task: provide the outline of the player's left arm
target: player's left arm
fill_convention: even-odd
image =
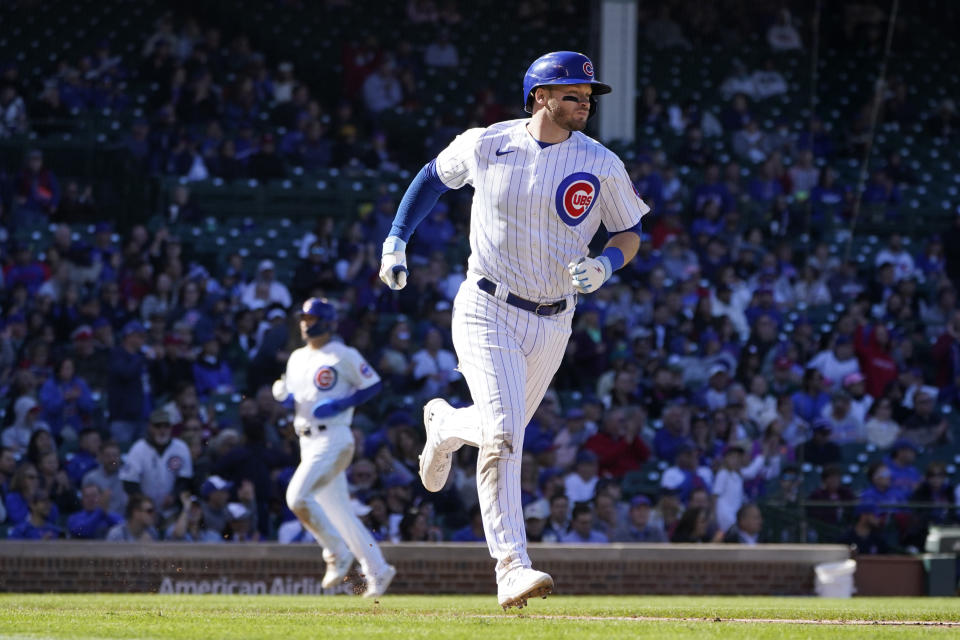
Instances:
[[[601,185],[601,198],[598,204],[604,225],[612,234],[600,255],[595,258],[585,257],[568,265],[572,285],[578,293],[589,293],[595,291],[607,281],[615,272],[635,257],[641,243],[641,218],[651,210],[637,194],[622,163],[617,161],[612,168],[610,177]]]
[[[313,413],[315,417],[320,419],[331,416],[366,402],[378,394],[382,389],[382,381],[376,372],[355,349],[350,349],[350,353],[344,360],[344,372],[347,379],[356,389],[353,393],[342,398],[321,400],[315,407]]]

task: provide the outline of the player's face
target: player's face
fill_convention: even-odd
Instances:
[[[546,116],[561,128],[571,131],[580,131],[585,129],[590,109],[590,98],[592,90],[589,84],[551,86],[546,88],[548,95],[546,106]]]
[[[308,340],[309,336],[308,337],[307,332],[311,326],[317,322],[317,317],[313,315],[307,314],[302,314],[300,318],[300,324],[301,336],[304,340]]]

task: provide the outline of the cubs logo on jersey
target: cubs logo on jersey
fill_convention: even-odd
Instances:
[[[314,375],[314,383],[317,389],[323,391],[327,391],[334,387],[336,384],[338,377],[337,371],[333,367],[323,366],[318,369]]]
[[[366,378],[369,378],[373,376],[373,371],[371,367],[364,361],[360,367],[360,374]]]
[[[170,457],[167,461],[167,467],[169,471],[176,473],[183,467],[184,461],[178,456],[175,455]]]
[[[561,219],[569,226],[576,226],[583,222],[595,204],[599,196],[600,186],[598,178],[592,174],[584,172],[577,172],[563,179],[558,186],[556,194],[556,210]]]

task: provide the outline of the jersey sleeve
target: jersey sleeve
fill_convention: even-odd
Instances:
[[[370,364],[364,358],[359,351],[353,348],[348,348],[344,357],[345,369],[345,374],[349,382],[358,390],[367,388],[381,381],[380,377]]]
[[[458,189],[467,184],[473,184],[474,175],[476,170],[476,146],[485,128],[471,128],[459,135],[437,156],[435,166],[439,179],[448,187],[452,189]]]
[[[126,457],[123,465],[119,471],[118,476],[121,481],[128,482],[140,482],[142,478],[142,461],[143,463],[141,448],[135,443]]]
[[[650,207],[642,200],[636,191],[622,161],[614,157],[606,180],[601,184],[599,204],[601,215],[601,219],[606,230],[611,233],[630,229],[640,223],[641,218],[650,211]]]

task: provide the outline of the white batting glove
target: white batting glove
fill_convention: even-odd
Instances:
[[[285,384],[285,376],[283,376],[272,384],[272,395],[277,402],[284,402],[289,397],[290,393]]]
[[[408,272],[405,252],[406,242],[397,237],[389,236],[383,244],[381,264],[379,276],[382,281],[393,290],[403,289],[407,283]]]
[[[584,294],[593,292],[600,288],[609,278],[612,273],[611,263],[607,257],[602,255],[597,258],[584,257],[568,265],[572,285],[578,293]]]

